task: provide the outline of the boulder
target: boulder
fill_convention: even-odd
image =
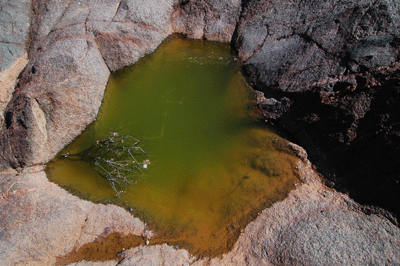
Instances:
[[[1,161],[4,166],[10,165],[16,167],[45,163],[55,156],[64,146],[81,132],[96,116],[102,100],[104,89],[108,79],[109,72],[94,41],[85,37],[63,38],[58,36],[52,40],[53,44],[39,52],[32,58],[22,74],[20,80],[12,98],[5,111],[5,121],[0,139],[1,147]]]
[[[338,80],[334,78],[344,76],[349,72],[389,65],[395,61],[399,54],[400,25],[399,12],[399,3],[395,1],[372,1],[368,0],[358,1],[333,0],[324,2],[284,1],[248,1],[241,15],[240,21],[233,41],[241,57],[246,60],[244,68],[251,81],[260,88],[291,92],[303,91],[318,87],[330,91]]]

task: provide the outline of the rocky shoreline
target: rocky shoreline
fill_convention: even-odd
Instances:
[[[398,214],[400,119],[396,107],[399,102],[399,88],[400,4],[394,1],[327,1],[323,3],[298,1],[204,1],[155,0],[147,1],[129,0],[95,1],[20,0],[1,4],[1,11],[7,22],[1,25],[3,34],[1,44],[2,112],[0,138],[0,165],[1,259],[9,265],[53,265],[57,258],[97,239],[115,232],[150,238],[151,232],[146,231],[143,223],[121,208],[115,206],[95,204],[74,197],[47,180],[42,167],[84,129],[97,115],[110,72],[131,64],[152,51],[171,33],[183,33],[189,37],[231,42],[244,62],[244,70],[254,88],[260,90],[259,104],[268,120],[278,124],[292,134],[307,150],[312,161],[329,180],[346,189],[363,203],[378,205]],[[337,265],[400,264],[400,230],[373,208],[365,208],[344,195],[322,185],[304,155],[298,167],[304,182],[284,200],[263,211],[243,232],[232,251],[219,258],[197,260],[184,251],[166,245],[140,246],[126,251],[120,264],[218,265],[331,264]],[[26,54],[29,61],[16,82],[5,82],[6,73]],[[83,261],[72,265],[116,265],[117,261],[93,263]],[[354,194],[361,181],[369,185],[361,188],[371,199]]]

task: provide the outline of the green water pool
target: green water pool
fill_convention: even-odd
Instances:
[[[298,181],[294,167],[296,158],[285,149],[285,141],[260,122],[253,104],[253,93],[240,72],[240,64],[231,51],[229,45],[199,40],[190,40],[177,36],[171,36],[153,53],[144,57],[135,65],[113,73],[109,80],[104,100],[97,119],[73,142],[60,153],[78,153],[113,132],[131,135],[140,141],[140,147],[148,153],[137,160],[149,159],[150,163],[147,168],[135,172],[130,178],[133,182],[123,188],[125,192],[118,197],[107,181],[96,173],[88,162],[57,157],[46,168],[49,178],[68,190],[94,202],[113,203],[123,206],[145,221],[155,234],[167,242],[189,249],[193,254],[214,255],[227,251],[232,245],[243,227],[256,216],[257,212],[286,196]]]

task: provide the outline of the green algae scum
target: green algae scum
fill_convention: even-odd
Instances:
[[[200,256],[214,256],[229,250],[243,228],[264,208],[285,197],[298,181],[294,168],[297,158],[286,150],[284,140],[258,122],[253,107],[251,90],[239,71],[240,65],[231,52],[229,45],[199,40],[188,40],[172,35],[155,52],[143,58],[135,65],[113,73],[110,78],[103,103],[97,119],[89,126],[85,132],[60,153],[76,153],[85,149],[114,132],[130,135],[140,141],[140,147],[148,154],[137,156],[137,161],[149,160],[148,168],[134,171],[129,179],[132,183],[123,187],[124,193],[117,197],[107,180],[94,171],[90,163],[82,160],[70,160],[59,157],[49,163],[46,170],[50,179],[73,193],[95,202],[110,203],[122,206],[144,221],[157,234],[150,244],[167,243],[188,249],[193,254]]]

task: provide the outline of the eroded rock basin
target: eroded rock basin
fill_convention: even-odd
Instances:
[[[196,256],[214,256],[229,251],[244,227],[264,208],[283,198],[300,182],[295,167],[297,159],[287,146],[287,142],[258,121],[251,88],[247,85],[239,70],[239,64],[230,51],[229,45],[199,40],[190,40],[171,35],[154,53],[145,57],[133,66],[114,73],[110,78],[103,104],[97,119],[86,131],[60,154],[75,154],[111,134],[130,135],[140,140],[140,146],[148,154],[135,157],[139,162],[150,160],[148,167],[130,173],[128,177],[132,184],[117,186],[117,190],[124,190],[118,197],[106,179],[93,170],[93,162],[59,157],[47,166],[47,172],[50,179],[82,197],[96,202],[113,203],[124,207],[142,220],[156,233],[148,243],[166,243],[187,249]]]
[[[57,257],[62,257],[74,250],[109,239],[119,242],[129,235],[142,238],[142,245],[122,252],[119,258],[98,263],[82,261],[72,265],[255,265],[398,265],[400,261],[399,229],[379,214],[354,202],[346,195],[331,190],[320,184],[306,159],[296,161],[300,176],[305,182],[290,192],[288,197],[265,210],[243,230],[231,251],[217,258],[198,260],[185,251],[166,244],[145,246],[144,238],[152,236],[142,222],[124,209],[111,204],[97,204],[75,197],[48,180],[42,167],[96,118],[110,70],[133,64],[144,55],[150,53],[170,34],[179,32],[191,37],[231,42],[245,63],[247,71],[255,85],[266,93],[265,97],[275,97],[265,102],[279,106],[277,114],[288,111],[285,104],[295,99],[300,105],[293,105],[284,120],[290,125],[302,118],[298,111],[305,111],[306,123],[322,122],[322,145],[328,149],[337,150],[339,142],[329,145],[332,135],[361,139],[361,152],[365,155],[363,147],[370,147],[370,140],[383,139],[374,146],[385,152],[383,158],[398,158],[386,152],[387,148],[397,149],[398,131],[398,74],[392,76],[393,70],[398,73],[399,29],[398,1],[327,1],[322,3],[298,1],[184,1],[166,0],[138,1],[134,0],[92,1],[33,1],[18,0],[1,3],[5,23],[0,24],[4,33],[1,53],[7,62],[1,61],[2,72],[26,52],[29,61],[16,86],[0,86],[2,97],[2,124],[0,139],[0,260],[3,265],[55,265]],[[398,177],[394,175],[380,191],[373,181],[372,193],[359,187],[356,180],[356,189],[368,195],[385,193],[397,205]],[[380,91],[379,102],[369,101],[373,120],[361,114],[366,108],[358,108],[351,99],[363,99],[366,93],[374,97],[374,90]],[[369,174],[379,185],[385,179],[381,173],[398,171],[396,163],[385,163]],[[339,116],[319,116],[318,111],[327,107],[339,110]],[[318,98],[309,97],[309,93],[301,93],[297,96],[290,93],[313,89],[316,84]],[[373,138],[366,138],[356,127],[363,124]],[[344,126],[338,133],[334,127],[338,117]],[[368,164],[374,168],[378,156],[375,152]],[[270,96],[274,88],[286,93]],[[342,96],[348,105],[336,105]],[[321,130],[311,129],[319,138]],[[311,153],[310,145],[302,144]],[[266,117],[274,115],[263,110]]]

